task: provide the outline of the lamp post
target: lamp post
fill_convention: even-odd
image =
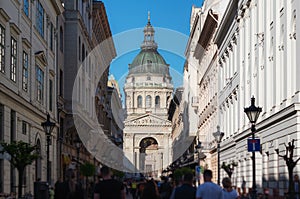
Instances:
[[[200,185],[200,175],[201,171],[200,158],[201,153],[202,149],[202,144],[200,140],[198,138],[198,143],[195,147],[197,155],[198,153],[197,158],[200,170],[199,175],[198,177],[197,175],[198,185]],[[197,174],[198,176],[198,171]]]
[[[213,135],[214,136],[217,143],[217,166],[218,176],[217,180],[219,185],[220,185],[220,143],[224,135],[224,132],[220,132],[220,127],[218,124],[217,128],[217,132],[214,132]]]
[[[41,123],[41,125],[43,128],[46,135],[47,149],[47,180],[49,186],[51,182],[51,170],[49,158],[49,148],[51,140],[51,133],[54,127],[55,127],[55,123],[54,123],[50,121],[50,116],[48,112],[47,116],[47,120],[46,121]]]
[[[77,162],[76,166],[77,170],[77,183],[80,184],[80,172],[79,161],[79,157],[80,153],[81,145],[82,144],[80,139],[78,135],[77,138],[75,140],[75,144],[77,155]]]
[[[256,123],[260,113],[262,110],[262,108],[260,107],[256,107],[255,104],[255,99],[253,96],[251,99],[251,104],[248,108],[244,108],[244,112],[245,112],[249,120],[252,125],[251,128],[252,138],[254,141],[255,137],[255,130],[256,132],[255,125]],[[252,194],[252,199],[256,199],[256,176],[255,159],[255,152],[253,149],[252,154],[252,166],[253,174]]]

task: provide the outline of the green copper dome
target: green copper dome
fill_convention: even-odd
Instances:
[[[130,74],[135,73],[152,73],[169,74],[168,70],[168,66],[169,66],[165,61],[163,57],[155,50],[142,50],[134,59],[132,63],[133,64],[129,64],[129,72]]]
[[[152,63],[155,64],[167,65],[163,57],[155,50],[142,50],[135,58],[132,63],[131,65],[130,63],[130,68],[132,68],[136,66]]]
[[[140,53],[136,56],[131,64],[129,64],[129,74],[144,73],[156,73],[162,74],[169,75],[169,66],[164,59],[159,53],[157,50],[157,45],[154,40],[154,33],[155,31],[150,22],[150,17],[148,14],[148,22],[145,28],[144,29],[144,40],[142,44],[141,45],[141,49]]]

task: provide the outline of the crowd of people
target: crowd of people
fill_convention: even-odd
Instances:
[[[123,182],[114,178],[109,167],[103,166],[100,171],[101,175],[98,181],[93,188],[93,195],[89,197],[90,196],[85,195],[81,185],[75,180],[75,173],[72,171],[68,171],[65,181],[56,183],[53,196],[54,199],[124,199],[131,194],[130,198],[137,199],[240,199],[245,198],[243,194],[239,195],[239,193],[234,189],[230,178],[226,177],[222,179],[222,187],[212,181],[212,170],[205,170],[203,174],[204,183],[200,184],[197,188],[195,185],[195,180],[192,172],[183,174],[181,181],[175,185],[169,181],[167,177],[162,177],[160,182],[158,182],[153,179],[148,180],[144,179],[138,181],[134,180],[130,180]]]

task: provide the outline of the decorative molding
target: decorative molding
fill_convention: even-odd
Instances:
[[[20,35],[21,31],[22,32],[16,24],[12,22],[10,22],[10,25],[11,31],[18,35]]]
[[[24,45],[28,48],[31,48],[32,47],[31,43],[26,39],[28,38],[22,38],[22,41]]]
[[[10,19],[10,18],[8,14],[7,14],[3,8],[0,8],[0,15],[2,19],[4,19],[7,23]]]

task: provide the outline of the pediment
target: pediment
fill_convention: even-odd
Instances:
[[[170,121],[163,119],[155,115],[149,114],[144,114],[146,115],[139,116],[135,118],[130,119],[125,121],[125,126],[170,126],[172,125]]]
[[[48,62],[47,64],[47,58],[44,51],[39,51],[35,53],[35,57],[37,61],[39,61],[40,64],[44,66],[47,66]]]

